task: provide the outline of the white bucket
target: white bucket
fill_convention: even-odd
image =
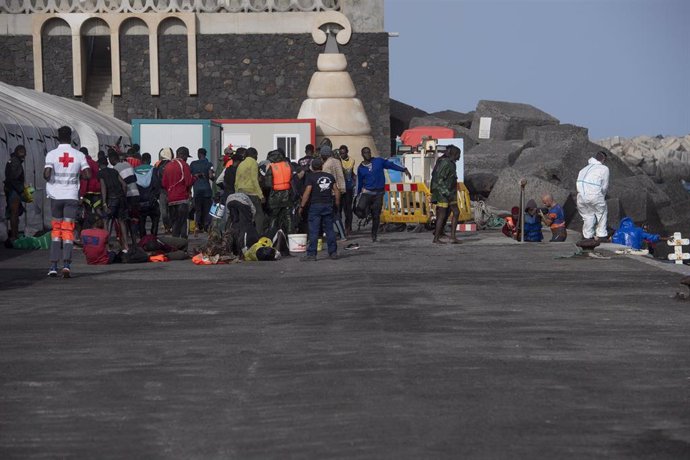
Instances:
[[[307,234],[288,234],[288,241],[289,251],[297,253],[302,252],[306,252],[307,248]]]

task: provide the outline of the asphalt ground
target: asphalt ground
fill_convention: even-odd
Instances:
[[[259,262],[197,267],[188,261],[157,264],[86,266],[81,254],[75,258],[72,279],[47,279],[47,251],[0,251],[0,458],[176,458],[185,459],[248,458],[567,458],[690,458],[690,303],[671,299],[681,276],[623,256],[604,259],[566,257],[576,252],[573,244],[516,244],[495,233],[482,233],[459,246],[430,244],[431,234],[387,233],[377,245],[360,236],[358,251],[343,251],[341,260]]]

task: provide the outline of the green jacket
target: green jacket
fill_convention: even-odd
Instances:
[[[457,177],[455,164],[449,157],[443,156],[437,160],[432,174],[431,183],[431,196],[432,202],[450,202],[455,200],[457,189]]]
[[[242,193],[259,197],[263,197],[263,193],[259,183],[259,169],[257,161],[250,157],[246,157],[237,168],[235,183],[235,189],[236,193]]]

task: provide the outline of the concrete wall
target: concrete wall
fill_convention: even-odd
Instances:
[[[179,35],[161,36],[159,44],[160,74],[160,96],[151,96],[149,92],[148,41],[146,36],[121,36],[122,96],[115,98],[115,116],[126,121],[136,118],[266,118],[295,118],[306,95],[311,76],[316,69],[317,56],[323,50],[306,34],[284,35],[201,35],[197,35],[198,77],[198,96],[187,95],[186,38]],[[363,102],[372,126],[374,139],[380,152],[386,153],[390,151],[388,35],[384,33],[372,34],[355,34],[349,44],[340,48],[348,57],[350,71],[360,98]]]

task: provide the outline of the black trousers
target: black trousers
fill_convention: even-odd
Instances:
[[[210,217],[209,213],[212,202],[212,197],[208,197],[200,196],[201,197],[194,196],[195,217],[196,227],[198,231],[206,231],[210,222]]]
[[[346,193],[341,196],[342,200],[341,204],[341,208],[344,218],[345,228],[347,232],[352,232],[353,214],[353,208],[354,190],[346,190]]]
[[[151,229],[150,233],[157,237],[160,218],[160,207],[158,201],[154,201],[147,204],[140,204],[139,231],[140,238],[147,234],[146,227],[147,218],[151,218]]]
[[[172,227],[172,236],[175,237],[187,238],[188,234],[187,223],[189,211],[189,204],[185,202],[186,203],[172,205],[168,205],[168,212]]]

